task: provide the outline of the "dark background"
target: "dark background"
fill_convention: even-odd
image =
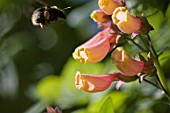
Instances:
[[[100,29],[97,29],[97,24],[91,20],[89,15],[94,9],[98,9],[97,0],[46,0],[42,1],[34,0],[1,0],[0,3],[0,113],[34,113],[45,112],[45,106],[47,105],[58,106],[65,113],[98,113],[99,106],[107,94],[111,96],[113,100],[115,111],[119,113],[170,113],[170,106],[168,106],[166,98],[161,93],[161,91],[147,84],[138,84],[138,82],[133,83],[122,88],[122,92],[114,90],[114,84],[108,91],[101,93],[91,94],[76,90],[74,86],[74,76],[76,71],[80,70],[86,73],[96,73],[100,74],[104,72],[107,73],[115,70],[114,66],[111,62],[109,54],[106,59],[100,63],[96,64],[82,64],[74,61],[71,57],[73,52],[76,47],[84,42],[94,35]],[[127,0],[127,6],[133,14],[140,15],[144,12],[149,21],[153,26],[156,29],[150,33],[157,52],[169,47],[170,47],[170,9],[169,0]],[[33,11],[37,8],[47,5],[52,6],[56,5],[61,8],[71,7],[70,9],[64,10],[67,16],[67,20],[60,20],[51,24],[42,30],[39,26],[33,26],[31,22],[31,16]],[[169,74],[170,64],[169,66],[170,56],[168,51],[160,58],[167,80],[170,86]],[[138,50],[137,48],[128,43],[125,46],[127,50],[133,54]]]

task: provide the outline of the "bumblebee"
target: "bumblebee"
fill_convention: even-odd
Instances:
[[[44,6],[46,7],[39,8],[37,9],[33,12],[31,20],[32,20],[33,25],[40,25],[41,28],[43,28],[49,24],[51,23],[49,22],[56,21],[57,21],[58,18],[65,19],[66,19],[66,14],[65,16],[64,11],[56,6]]]

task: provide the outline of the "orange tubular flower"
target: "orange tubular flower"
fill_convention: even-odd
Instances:
[[[109,33],[110,29],[111,28],[107,28],[97,34],[92,38],[88,41],[82,45],[76,48],[73,54],[73,58],[83,63],[89,62],[94,63],[101,61],[108,53],[110,49],[111,46],[110,45],[114,39],[115,38],[117,38],[117,35]]]
[[[115,9],[116,8],[120,6],[121,5],[120,2],[118,2],[114,0],[99,0],[98,3],[99,6],[101,10],[107,14],[108,15],[112,15],[112,14]]]
[[[141,25],[141,20],[138,18],[131,15],[130,14],[126,8],[124,7],[119,7],[115,9],[112,16],[112,21],[113,19],[114,24],[116,24],[121,31],[125,33],[130,34],[134,32],[138,32],[136,31],[140,30],[142,23]]]
[[[99,9],[100,10],[95,10],[91,13],[90,17],[96,22],[106,22],[112,18],[108,15],[106,15],[103,11]]]
[[[141,72],[144,66],[144,62],[140,61],[138,61],[130,57],[131,56],[127,54],[123,48],[124,47],[119,47],[117,48],[113,51],[113,52],[111,56],[113,61],[122,74],[126,75],[127,76],[133,76]]]
[[[110,86],[113,81],[118,81],[117,74],[108,74],[96,76],[87,74],[80,74],[80,72],[77,72],[76,74],[75,81],[76,79],[75,84],[77,89],[79,89],[83,90],[87,92],[100,92],[105,90]]]

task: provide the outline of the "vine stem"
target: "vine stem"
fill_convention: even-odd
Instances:
[[[154,64],[157,70],[157,74],[156,77],[160,86],[157,85],[146,79],[143,79],[144,81],[154,86],[163,91],[164,91],[164,92],[166,95],[170,103],[170,93],[168,87],[166,83],[166,79],[165,78],[164,73],[160,64],[158,60],[158,56],[156,52],[156,50],[155,50],[150,37],[148,33],[147,35],[148,41],[149,43],[147,44],[141,35],[140,33],[139,36],[145,48],[144,48],[135,42],[133,39],[126,37],[126,39],[130,41],[134,44],[140,49],[145,52],[150,52],[152,57],[154,61]]]
[[[140,49],[145,52],[147,51],[143,48],[143,47],[136,43],[133,39],[126,37],[126,39],[130,41],[134,44]]]
[[[159,86],[156,84],[144,78],[143,81],[146,81],[144,82],[148,83],[161,90],[165,90],[161,88],[163,88],[160,83],[160,86]],[[170,103],[170,98],[167,93],[166,91],[165,93]],[[158,80],[158,82],[159,82],[159,81]]]
[[[144,78],[143,81],[144,81],[156,87],[161,90],[162,90],[162,87],[161,87],[150,81]]]
[[[148,47],[148,48],[151,52],[151,54],[153,58],[155,67],[156,67],[157,71],[157,79],[159,83],[162,88],[162,89],[165,93],[167,96],[170,102],[170,93],[167,85],[166,82],[165,76],[162,68],[159,61],[158,60],[158,56],[154,48],[150,37],[148,33],[147,35],[147,39],[148,37],[149,44],[151,48]]]
[[[154,62],[154,66],[155,66],[157,70],[157,74],[156,77],[158,81],[158,82],[160,85],[162,92],[163,90],[166,95],[170,103],[170,93],[168,87],[166,83],[166,79],[165,78],[164,73],[160,64],[158,60],[158,56],[155,50],[150,37],[148,33],[147,35],[148,41],[149,43],[148,44],[144,41],[143,37],[139,34],[139,36],[143,44],[147,50],[147,51],[151,53],[151,57],[152,57]],[[150,84],[154,85],[151,83],[150,83]],[[155,84],[154,86],[156,87]],[[147,45],[149,44],[149,46]]]
[[[166,79],[165,78],[164,73],[160,64],[158,60],[158,59],[155,58],[154,60],[154,64],[157,70],[157,78],[165,93],[170,97],[170,95],[168,87],[166,83]]]
[[[148,53],[150,50],[147,43],[143,40],[143,36],[142,38],[141,34],[139,34],[139,37],[147,51]]]
[[[154,48],[150,37],[148,33],[147,36],[147,37],[152,50],[154,55],[155,55],[156,58],[158,58],[158,56],[155,49]]]

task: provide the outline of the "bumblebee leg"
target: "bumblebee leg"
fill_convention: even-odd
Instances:
[[[40,27],[43,28],[46,26],[42,23],[40,23]]]

